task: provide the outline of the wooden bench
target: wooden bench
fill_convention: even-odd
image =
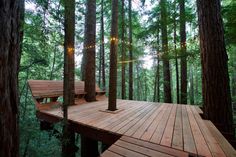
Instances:
[[[28,83],[29,86],[34,100],[35,101],[36,109],[39,110],[44,110],[51,109],[56,107],[60,107],[61,103],[58,99],[58,98],[63,96],[63,81],[55,80],[29,80]],[[84,82],[82,81],[75,81],[75,98],[76,104],[86,103],[85,102],[84,96],[86,95],[86,92],[84,90]],[[97,99],[99,100],[104,98],[105,96],[105,91],[100,90],[100,89],[96,84],[96,91]]]

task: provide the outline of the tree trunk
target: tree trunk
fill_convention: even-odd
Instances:
[[[156,48],[157,52],[157,61],[156,70],[154,90],[154,100],[152,101],[157,102],[155,101],[160,102],[160,59],[159,55],[160,49],[160,44],[159,31],[159,27],[157,30],[157,50]]]
[[[84,60],[85,74],[85,90],[87,93],[85,97],[88,102],[96,101],[95,84],[96,86],[95,75],[95,57],[96,29],[96,0],[87,0],[86,7],[85,27],[84,56]],[[81,136],[81,156],[84,157],[93,157],[97,156],[98,152],[98,142],[82,135]]]
[[[133,1],[129,0],[129,62],[130,60],[129,65],[129,100],[133,100],[133,61],[132,63],[133,58],[132,45],[132,2]]]
[[[105,72],[105,55],[104,40],[104,1],[102,0],[101,3],[102,4],[101,7],[101,12],[102,10],[101,15],[101,49],[102,55],[101,53],[102,64],[101,69],[102,67],[102,86],[104,91],[106,89],[106,85]]]
[[[186,24],[185,15],[185,0],[181,0],[179,1],[180,9],[180,34],[181,56],[181,104],[187,104],[187,64],[186,43],[186,29],[185,22]]]
[[[1,139],[0,144],[0,156],[5,157],[15,157],[19,156],[19,140],[18,117],[18,107],[19,103],[18,92],[18,77],[20,58],[20,9],[20,5],[19,1],[14,0],[8,1],[4,1],[0,0],[0,45],[0,90],[0,135]]]
[[[114,111],[117,109],[116,105],[116,101],[117,83],[117,55],[118,37],[118,0],[113,0],[112,3],[112,24],[111,28],[110,49],[110,67],[109,84],[109,96],[108,100],[109,102],[108,106],[108,110],[113,111]]]
[[[104,44],[104,14],[103,16],[104,12],[104,0],[101,0],[101,16],[100,21],[101,19],[100,23],[101,21],[100,33],[101,31],[100,39],[101,43],[100,44],[100,53],[99,68],[99,86],[102,87],[103,90],[105,90],[105,59]]]
[[[121,80],[122,88],[122,99],[125,99],[126,95],[126,91],[125,80],[125,64],[126,66],[125,61],[124,63],[126,57],[125,56],[125,44],[124,40],[125,41],[124,37],[125,31],[125,24],[124,13],[125,15],[124,6],[124,0],[122,0],[122,8],[121,12],[122,16],[122,34],[121,38],[122,42],[121,48],[122,54],[122,82]]]
[[[73,136],[73,132],[70,130],[68,122],[68,106],[74,105],[74,69],[75,65],[74,60],[74,46],[75,26],[75,0],[66,0],[68,1],[64,1],[65,9],[65,21],[64,26],[65,30],[64,47],[64,74],[63,105],[63,128],[62,149],[62,156],[65,157],[74,157],[75,155],[75,151],[74,153],[73,149],[75,137]]]
[[[202,70],[202,82],[203,90],[202,88],[204,107],[204,117],[212,121],[221,132],[230,134],[233,133],[233,130],[232,123],[233,125],[232,107],[229,82],[228,67],[227,62],[228,58],[225,46],[223,27],[221,12],[220,0],[214,0],[216,1],[208,0],[197,0],[198,15],[199,21],[200,43],[201,56]]]
[[[175,58],[175,62],[176,78],[176,101],[178,105],[180,103],[179,94],[179,69],[178,62],[177,47],[177,32],[176,28],[177,28],[176,24],[176,20],[177,14],[176,16],[177,12],[176,14],[177,11],[175,11],[174,16],[174,46]],[[175,10],[176,8],[176,0],[175,2]]]
[[[160,1],[161,9],[161,26],[162,42],[163,60],[163,66],[164,84],[164,102],[169,103],[173,102],[172,101],[171,94],[170,70],[169,60],[168,51],[168,44],[167,27],[167,17],[166,0],[162,0]]]
[[[194,82],[193,73],[194,75],[193,67],[190,67],[190,87],[189,92],[190,104],[192,104],[193,106],[194,102]]]
[[[85,38],[84,45],[85,49],[84,49],[85,65],[85,92],[87,92],[86,97],[85,95],[86,101],[92,102],[91,101],[96,101],[95,84],[95,48],[96,36],[95,38],[96,32],[96,0],[87,0],[86,10],[85,27]]]

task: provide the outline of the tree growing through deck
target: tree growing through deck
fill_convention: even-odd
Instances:
[[[73,148],[74,148],[75,136],[74,134],[69,127],[68,120],[68,106],[74,105],[74,91],[75,93],[74,86],[74,80],[75,82],[74,75],[74,65],[75,67],[74,58],[74,45],[75,25],[75,0],[66,0],[65,2],[64,0],[65,12],[65,18],[64,25],[65,29],[64,46],[64,70],[63,99],[63,129],[62,150],[62,156],[65,157],[74,157],[75,155]]]
[[[117,81],[117,55],[118,37],[118,0],[113,0],[112,3],[112,19],[110,44],[110,66],[109,85],[109,89],[108,106],[108,110],[113,111],[117,110],[116,103]]]
[[[170,70],[170,66],[168,56],[168,43],[167,26],[167,1],[165,0],[160,0],[161,12],[161,37],[162,43],[163,61],[163,69],[164,87],[164,102],[169,103],[173,102],[172,101],[171,92],[171,81]]]
[[[212,121],[222,133],[233,134],[233,130],[232,126],[233,122],[232,109],[232,105],[230,91],[229,80],[228,67],[227,63],[228,59],[226,50],[225,46],[223,25],[222,21],[220,0],[214,0],[216,1],[208,0],[197,0],[197,5],[199,22],[200,44],[201,55],[202,71],[202,89],[204,109],[204,117]]]
[[[96,86],[95,77],[95,55],[96,27],[96,0],[87,0],[86,3],[85,27],[84,51],[84,65],[83,69],[85,77],[85,90],[86,94],[85,99],[89,102],[96,101],[96,95],[95,84]],[[81,156],[84,157],[94,157],[99,155],[98,152],[98,143],[97,141],[83,135],[81,135]]]

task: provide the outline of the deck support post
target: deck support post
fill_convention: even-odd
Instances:
[[[81,157],[95,157],[99,156],[98,147],[98,141],[92,139],[83,135],[81,135]]]
[[[70,147],[68,147],[66,151],[68,155],[66,156],[71,157],[75,157],[76,155],[75,154],[78,149],[78,148],[75,144],[75,132],[69,125],[68,132],[69,136],[68,137],[68,141],[66,141]]]

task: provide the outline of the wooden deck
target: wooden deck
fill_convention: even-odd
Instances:
[[[101,156],[138,156],[183,156],[187,154],[187,156],[215,156],[219,157],[230,156],[235,157],[236,155],[234,148],[229,144],[219,132],[215,131],[214,125],[209,124],[210,122],[202,119],[199,114],[201,111],[198,107],[187,105],[165,104],[138,101],[122,100],[117,100],[117,107],[122,111],[115,113],[108,113],[103,111],[107,109],[107,99],[100,101],[71,106],[68,108],[68,119],[76,132],[81,133],[90,137],[108,144],[114,144]],[[40,110],[36,112],[39,119],[50,122],[58,122],[62,117],[62,112],[60,108],[55,108],[48,110]]]

